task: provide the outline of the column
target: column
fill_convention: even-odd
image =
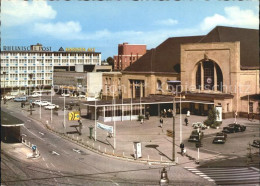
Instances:
[[[133,90],[133,98],[135,98],[135,84],[134,80],[132,84]]]
[[[214,61],[214,91],[217,91],[217,73],[216,68],[216,64]]]
[[[200,65],[201,71],[201,90],[204,90],[204,73],[203,62],[199,63],[202,65]]]

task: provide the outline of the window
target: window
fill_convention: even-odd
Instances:
[[[161,91],[162,87],[162,84],[160,80],[157,80],[157,90]]]
[[[253,102],[249,102],[249,112],[252,113],[253,113]]]
[[[227,112],[229,112],[229,103],[227,103]]]

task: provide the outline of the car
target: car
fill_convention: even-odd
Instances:
[[[213,140],[212,144],[213,143],[220,143],[224,144],[226,142],[226,138],[223,136],[216,136]]]
[[[78,98],[86,98],[86,96],[84,95],[79,95]]]
[[[64,93],[62,93],[61,96],[66,97],[70,97],[70,94]]]
[[[52,104],[50,102],[46,101],[42,101],[37,104],[40,106],[46,106]]]
[[[196,130],[192,131],[192,132],[188,140],[190,142],[198,142],[202,139],[203,135],[203,132],[199,131],[199,132]]]
[[[15,100],[13,101],[18,102],[23,102],[27,101],[27,97],[18,97],[13,99]]]
[[[229,124],[228,127],[230,128],[235,132],[242,132],[246,130],[246,126],[235,123],[231,124]]]
[[[221,137],[225,138],[226,141],[227,137],[227,134],[222,132],[218,132],[220,133],[216,133],[216,137]]]
[[[225,133],[234,133],[235,132],[234,128],[227,127],[223,127],[223,128],[222,132]]]
[[[16,97],[11,95],[7,95],[3,97],[5,98],[3,99],[10,100],[15,98]]]
[[[28,97],[33,97],[34,98],[42,96],[42,94],[36,93],[31,95]]]
[[[203,130],[207,128],[207,126],[200,122],[195,122],[197,123],[193,123],[192,127],[195,129],[200,128]]]
[[[79,102],[77,101],[73,101],[69,102],[69,104],[71,107],[74,106],[79,106]]]
[[[260,148],[260,140],[254,140],[252,144],[250,145],[257,148]]]
[[[51,104],[48,105],[44,107],[46,111],[47,110],[58,109],[59,107],[59,105]]]

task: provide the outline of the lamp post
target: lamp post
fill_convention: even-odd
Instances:
[[[53,90],[53,86],[51,86],[51,105],[52,103],[52,96]],[[53,108],[52,110],[51,108],[51,124],[52,122]]]
[[[66,101],[65,100],[66,96],[62,96],[64,97],[60,97],[58,98],[63,98],[64,100],[64,109],[63,107],[64,111],[64,121],[63,122],[64,128],[66,128],[66,124],[65,115],[65,103]]]
[[[175,97],[173,94],[173,128],[172,132],[173,142],[172,146],[173,144],[172,149],[172,161],[175,161],[175,116],[176,112],[175,103]]]
[[[96,107],[97,109],[96,104],[96,97],[95,100],[95,142],[96,140],[97,135],[96,137],[97,133],[96,134],[97,129],[97,117],[96,119],[97,115],[96,117],[97,113],[96,115],[97,110]]]
[[[34,73],[30,73],[29,75],[28,73],[29,77],[30,81],[29,80],[28,83],[30,85],[32,84],[30,82],[32,82],[33,74]],[[30,86],[28,86],[29,90],[28,91],[28,95],[30,95]]]

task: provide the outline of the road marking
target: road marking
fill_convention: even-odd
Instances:
[[[24,126],[22,126],[32,134],[38,138],[43,141],[45,141],[45,140],[41,138],[32,132]]]
[[[51,163],[52,166],[55,167],[54,164]]]
[[[39,134],[44,135],[44,133],[40,132],[39,133]]]
[[[52,151],[52,154],[60,155],[60,154],[54,151]]]
[[[260,172],[260,169],[259,169],[255,167],[249,167],[251,168],[259,172]]]
[[[80,150],[76,149],[73,149],[73,151],[79,153],[80,154],[81,153]]]
[[[46,167],[49,168],[48,164],[46,162]]]
[[[45,160],[42,156],[43,161],[45,161]]]
[[[29,122],[31,122],[31,120],[26,120]]]

